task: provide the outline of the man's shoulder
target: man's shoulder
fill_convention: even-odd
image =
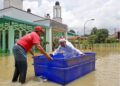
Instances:
[[[35,32],[30,32],[32,33],[28,33],[33,35],[38,33]]]
[[[31,36],[35,36],[39,37],[37,33],[35,32],[31,32],[30,34]]]
[[[74,47],[72,43],[68,41],[66,41],[66,44],[70,46],[70,47]]]
[[[69,48],[73,49],[74,47],[68,44],[66,44],[66,47]]]

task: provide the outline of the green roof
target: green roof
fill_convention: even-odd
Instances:
[[[4,16],[0,16],[0,21],[2,18],[2,21],[6,21],[4,20],[8,21],[12,21],[20,23],[26,24],[34,26],[38,26],[36,25],[41,26],[44,28],[48,28],[48,27],[44,25],[36,24],[35,22],[31,22],[18,19],[11,17],[3,15]]]

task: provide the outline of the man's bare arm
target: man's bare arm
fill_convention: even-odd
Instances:
[[[40,52],[46,56],[48,60],[52,60],[52,56],[51,58],[50,55],[47,54],[40,44],[36,44],[36,46]]]
[[[30,52],[32,56],[34,56],[34,52],[33,54],[32,50],[28,51]]]

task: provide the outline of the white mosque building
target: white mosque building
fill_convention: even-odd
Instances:
[[[49,15],[48,13],[46,17],[42,17],[38,15],[33,14],[29,8],[27,11],[23,10],[23,0],[4,0],[3,4],[3,8],[1,9],[0,10],[0,52],[8,52],[12,53],[12,48],[14,44],[16,41],[17,40],[24,35],[31,32],[33,30],[34,26],[38,25],[42,26],[45,30],[46,31],[46,35],[42,37],[42,43],[47,52],[51,52],[53,47],[53,41],[54,41],[56,37],[63,36],[67,37],[67,29],[68,31],[67,25],[62,23],[61,12],[61,7],[59,2],[58,1],[56,2],[54,7],[53,8],[53,19],[50,19]],[[47,44],[44,43],[47,42]]]

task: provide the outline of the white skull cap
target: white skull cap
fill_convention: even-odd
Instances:
[[[59,42],[66,42],[66,39],[65,38],[61,38],[60,37]]]

